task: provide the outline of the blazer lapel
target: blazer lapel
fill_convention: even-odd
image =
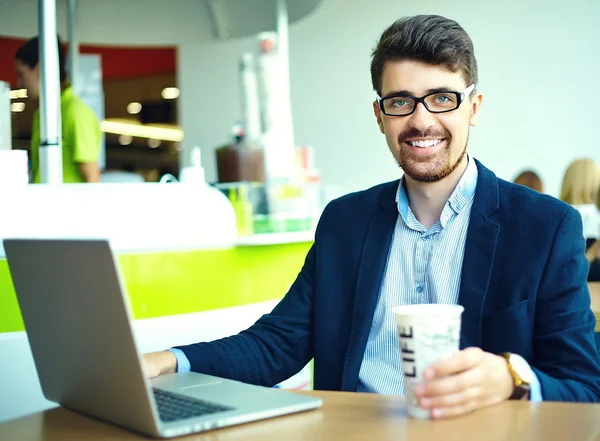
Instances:
[[[470,217],[461,276],[461,282],[459,296],[459,303],[465,308],[462,317],[460,347],[481,346],[481,327],[482,313],[485,297],[488,291],[495,251],[500,230],[500,225],[489,219],[490,215],[499,209],[499,196],[497,178],[492,172],[476,161],[478,168],[478,183]]]
[[[379,297],[380,289],[398,213],[394,200],[394,192],[384,192],[384,199],[381,204],[385,206],[385,210],[377,214],[371,220],[363,248],[356,287],[352,319],[342,378],[341,391],[356,391],[359,371],[363,358],[373,317]],[[392,190],[396,191],[397,186]]]

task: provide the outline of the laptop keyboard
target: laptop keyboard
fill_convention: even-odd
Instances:
[[[158,409],[159,416],[162,422],[166,423],[191,418],[232,410],[233,408],[201,400],[177,394],[159,389],[153,389],[155,399]]]

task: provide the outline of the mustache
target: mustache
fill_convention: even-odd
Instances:
[[[410,128],[400,134],[398,139],[400,143],[401,142],[409,138],[450,138],[449,134],[448,134],[441,130],[433,128],[428,128],[424,131],[413,128]]]

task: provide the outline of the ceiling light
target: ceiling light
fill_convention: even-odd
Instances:
[[[18,113],[24,111],[25,107],[25,103],[23,102],[14,102],[16,103],[11,103],[10,110],[11,108],[11,112]]]
[[[121,135],[129,135],[134,137],[151,138],[166,141],[179,142],[183,140],[183,132],[180,128],[158,127],[129,122],[111,121],[105,120],[101,122],[101,130],[106,133],[111,133]]]
[[[171,143],[168,148],[168,152],[174,155],[178,154],[179,150],[180,152],[182,148],[182,144],[180,143]]]
[[[180,90],[176,87],[167,87],[162,90],[161,95],[164,99],[169,100],[178,98],[180,95]]]
[[[141,111],[142,107],[141,103],[137,102],[132,102],[127,105],[127,112],[130,114],[137,114]]]
[[[132,143],[133,137],[130,135],[120,135],[118,139],[119,144],[124,146],[129,145]]]
[[[14,89],[16,90],[11,90],[9,91],[9,95],[10,99],[18,99],[27,98],[27,90],[25,89]]]
[[[156,148],[160,146],[161,145],[161,141],[159,140],[150,138],[147,142],[149,148]]]

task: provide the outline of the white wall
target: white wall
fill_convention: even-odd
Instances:
[[[373,98],[369,75],[370,52],[382,31],[398,17],[422,13],[436,13],[455,19],[464,27],[473,39],[480,68],[480,89],[485,96],[480,125],[472,130],[470,151],[503,178],[510,179],[523,167],[533,167],[540,172],[549,193],[558,194],[563,172],[570,160],[587,155],[600,163],[600,145],[593,132],[597,124],[597,101],[595,89],[600,68],[600,26],[600,1],[594,0],[324,0],[323,4],[310,16],[290,27],[290,60],[292,105],[297,145],[314,145],[325,183],[342,185],[349,191],[397,178],[400,174],[373,119],[371,105]],[[182,44],[179,53],[179,84],[182,90],[180,113],[187,145],[201,145],[208,179],[216,179],[215,148],[229,141],[231,125],[241,117],[236,61],[242,52],[255,49],[256,39],[246,38],[241,40],[203,44]],[[343,114],[335,114],[327,103],[332,100],[354,102],[356,107]]]

